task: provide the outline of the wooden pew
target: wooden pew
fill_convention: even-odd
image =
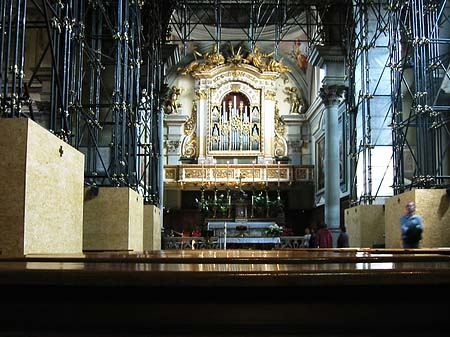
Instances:
[[[445,336],[450,332],[447,322],[450,312],[450,263],[448,250],[409,250],[303,249],[298,250],[257,251],[235,250],[165,251],[141,253],[89,254],[81,256],[31,256],[20,258],[0,257],[0,285],[2,292],[0,323],[0,336],[21,335],[54,336],[199,336],[283,336],[302,335],[325,336]]]

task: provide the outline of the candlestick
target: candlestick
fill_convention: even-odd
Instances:
[[[224,250],[228,249],[227,248],[227,224],[225,221],[224,226]]]
[[[231,216],[231,192],[229,188],[227,186],[227,198],[228,208],[227,217],[230,218]]]
[[[215,185],[214,190],[214,197],[213,201],[214,199],[213,206],[213,218],[216,218],[217,212],[217,189]]]

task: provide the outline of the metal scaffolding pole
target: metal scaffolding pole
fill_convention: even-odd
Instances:
[[[429,1],[418,0],[407,2],[391,1],[389,8],[390,12],[391,50],[390,54],[391,60],[390,64],[393,79],[392,96],[394,109],[392,123],[393,129],[395,173],[394,189],[396,194],[412,188],[426,188],[445,187],[450,186],[448,150],[450,135],[448,127],[449,115],[450,110],[448,96],[440,88],[445,78],[449,62],[448,53],[449,53],[448,42],[441,34],[450,28],[450,8],[447,1]]]
[[[88,184],[100,186],[125,186],[138,189],[137,172],[137,115],[140,99],[140,89],[143,40],[141,15],[142,5],[138,2],[123,0],[112,2],[104,2],[99,0],[91,2],[86,11],[86,19],[89,29],[86,33],[84,52],[87,58],[86,80],[85,84],[89,89],[84,98],[85,102],[82,113],[83,118],[77,131],[79,141],[77,145],[86,155],[86,179]]]
[[[356,1],[353,5],[353,28],[350,32],[348,39],[350,45],[347,57],[351,85],[349,93],[348,120],[350,131],[350,173],[351,177],[350,190],[350,197],[353,203],[371,204],[379,198],[384,198],[391,195],[391,188],[387,188],[391,183],[392,157],[390,153],[391,143],[391,131],[389,127],[391,111],[390,97],[391,85],[390,74],[386,67],[389,61],[388,52],[388,14],[385,1],[374,2]],[[378,166],[375,171],[374,165]]]
[[[175,8],[176,3],[172,1],[157,2],[146,3],[143,12],[147,18],[147,24],[144,29],[143,36],[145,40],[143,49],[144,69],[141,76],[142,82],[140,89],[141,94],[136,115],[137,119],[136,137],[137,145],[136,164],[137,182],[138,190],[142,192],[146,203],[162,206],[163,190],[163,168],[162,164],[163,156],[162,114],[164,113],[162,106],[168,92],[167,84],[165,82],[165,61],[163,57],[163,47],[166,42],[170,17]],[[187,21],[182,21],[179,26],[184,32],[189,30],[183,28],[183,24],[187,25]],[[183,15],[187,14],[182,7]]]
[[[276,51],[280,41],[288,42],[306,42],[319,45],[323,39],[323,34],[326,29],[317,29],[318,26],[327,27],[328,30],[333,30],[338,25],[343,26],[344,22],[334,23],[329,24],[327,20],[322,21],[321,17],[336,1],[320,1],[270,0],[232,0],[228,1],[218,0],[184,0],[178,2],[173,16],[169,19],[172,28],[171,43],[180,43],[186,56],[188,42],[217,44],[217,40],[235,43],[248,42],[252,51],[258,42],[272,42]],[[305,41],[289,40],[285,37],[293,30],[301,29],[306,36]],[[231,35],[226,29],[231,28],[239,30],[246,39],[236,38],[235,34]],[[203,34],[195,37],[195,31],[200,27]],[[337,43],[342,41],[328,41]]]
[[[26,30],[27,0],[6,0],[1,2],[0,7],[1,18],[0,29],[0,117],[16,117],[25,116],[25,112],[22,106],[28,104],[28,98],[25,93],[23,83],[24,69],[25,36]]]
[[[40,110],[41,122],[57,135],[84,153],[86,160],[85,184],[100,186],[126,186],[136,189],[144,195],[146,202],[159,204],[162,194],[162,171],[160,167],[162,138],[161,132],[162,96],[165,91],[162,49],[167,36],[167,28],[175,3],[171,1],[155,1],[149,2],[125,0],[106,1],[102,0],[68,0],[53,2],[46,0],[8,0],[0,2],[0,107],[0,117],[27,117],[33,113],[32,106],[28,89],[37,83],[48,89],[49,100],[45,92],[41,92]],[[34,65],[25,56],[26,32],[27,28],[38,29],[46,44]],[[27,83],[24,82],[25,66],[31,74]],[[32,17],[27,12],[31,7]]]

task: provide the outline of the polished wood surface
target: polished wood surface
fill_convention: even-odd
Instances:
[[[81,255],[53,256],[31,256],[11,258],[5,257],[0,258],[0,284],[30,284],[37,283],[43,285],[57,280],[60,285],[81,284],[86,285],[105,284],[114,285],[175,286],[229,286],[233,287],[246,286],[269,286],[273,287],[289,285],[301,286],[314,280],[315,284],[349,285],[353,284],[368,285],[383,283],[396,284],[443,284],[450,283],[450,250],[404,250],[304,249],[302,250],[256,251],[246,250],[216,250],[160,251],[139,253],[123,252],[88,253]],[[132,278],[128,276],[135,271]]]
[[[29,335],[89,336],[96,333],[101,336],[171,335],[178,336],[242,336],[286,336],[301,331],[301,335],[334,336],[336,331],[355,336],[429,336],[450,333],[447,323],[450,312],[450,249],[394,250],[360,249],[300,249],[271,251],[233,250],[164,251],[137,253],[121,252],[86,253],[82,255],[7,257],[0,257],[0,288],[2,292],[0,323],[0,336]]]

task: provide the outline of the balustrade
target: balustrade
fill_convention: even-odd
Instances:
[[[304,236],[280,236],[279,240],[263,240],[266,239],[274,239],[276,238],[264,237],[250,237],[228,236],[227,242],[243,248],[258,248],[258,246],[262,248],[267,248],[267,245],[271,245],[273,249],[284,249],[303,248]],[[165,236],[163,239],[163,245],[164,249],[184,250],[207,249],[220,249],[224,247],[224,238],[219,236],[209,237],[181,237]],[[240,240],[242,239],[248,239],[246,240]]]

